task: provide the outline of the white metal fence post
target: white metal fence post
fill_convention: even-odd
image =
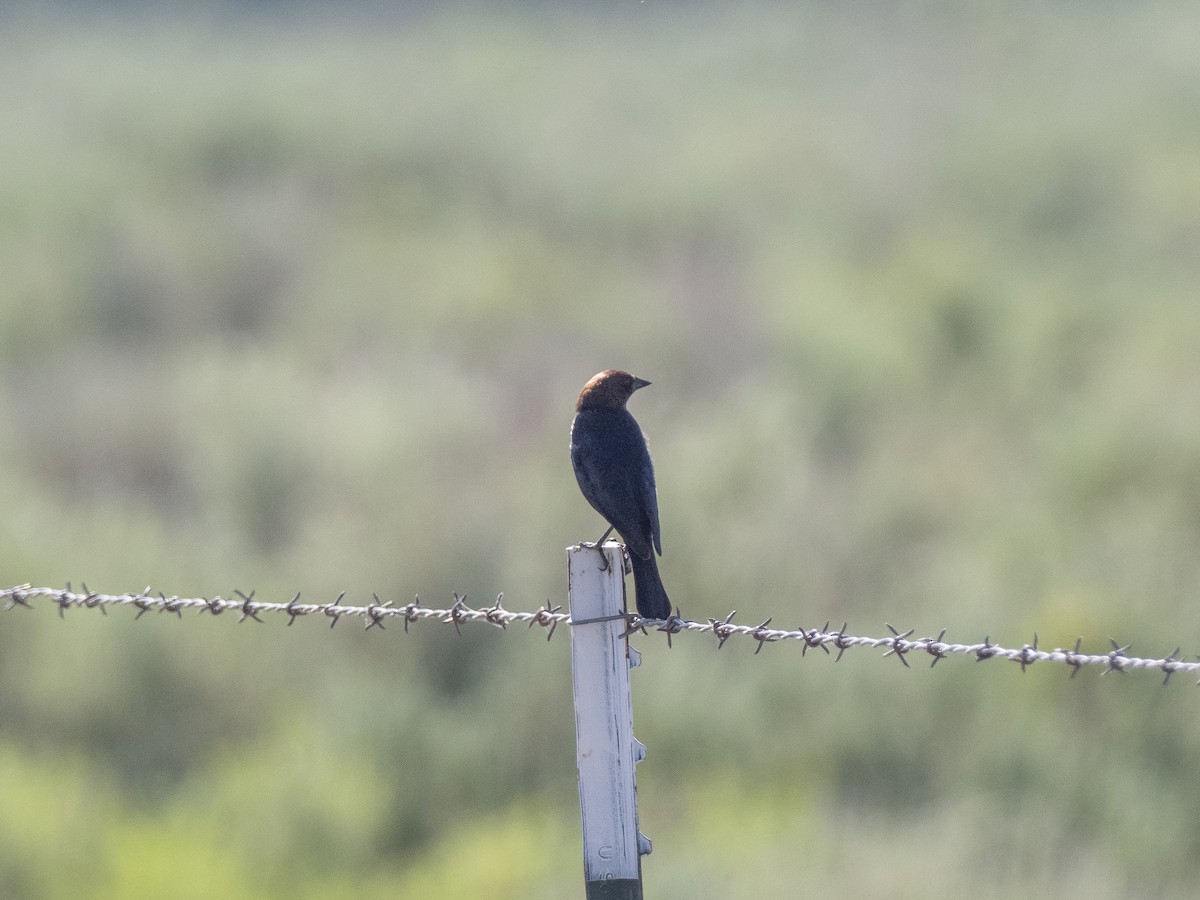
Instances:
[[[639,656],[625,638],[624,563],[621,545],[609,541],[599,550],[577,546],[568,548],[573,682],[577,740],[577,759],[583,834],[584,869],[587,900],[642,900],[640,854],[650,852],[650,842],[639,833],[634,764],[645,756],[645,749],[633,736],[629,668],[638,664]]]

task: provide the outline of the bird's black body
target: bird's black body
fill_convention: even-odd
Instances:
[[[581,392],[571,431],[571,461],[581,490],[586,499],[620,534],[629,553],[633,569],[638,613],[645,618],[664,619],[670,616],[670,603],[658,573],[655,555],[661,553],[661,539],[653,464],[644,435],[625,405],[631,393],[649,383],[623,372],[610,370],[592,378]]]

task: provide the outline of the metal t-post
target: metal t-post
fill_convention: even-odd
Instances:
[[[624,557],[621,545],[609,541],[600,548],[568,547],[573,679],[585,879],[587,900],[642,900],[640,855],[650,852],[650,841],[639,833],[634,765],[645,756],[645,748],[633,736],[629,670],[641,660],[625,638]]]

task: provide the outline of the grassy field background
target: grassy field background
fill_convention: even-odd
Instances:
[[[575,486],[565,449],[575,394],[593,372],[619,366],[655,382],[633,402],[657,461],[667,589],[688,617],[725,616],[881,633],[885,622],[951,638],[1107,649],[1110,635],[1144,655],[1200,652],[1200,11],[1184,3],[1017,3],[512,5],[238,11],[44,4],[0,12],[0,581],[203,595],[255,588],[259,597],[450,602],[452,590],[517,610],[566,601],[564,547],[602,530]],[[558,898],[582,894],[568,640],[512,629],[358,629],[75,612],[62,620],[48,605],[0,614],[0,895],[9,898]],[[796,647],[650,639],[635,684],[642,828],[656,843],[644,865],[647,896],[690,898],[1079,894],[1094,898],[1193,897],[1200,869],[1193,789],[1200,775],[1200,697],[1186,678],[1124,677],[948,660],[931,671],[856,651],[837,664]]]

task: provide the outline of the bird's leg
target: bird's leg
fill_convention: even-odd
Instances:
[[[594,546],[601,555],[601,561],[600,570],[603,571],[607,570],[607,558],[602,549],[602,545],[612,532],[614,530],[614,526],[610,525]]]

